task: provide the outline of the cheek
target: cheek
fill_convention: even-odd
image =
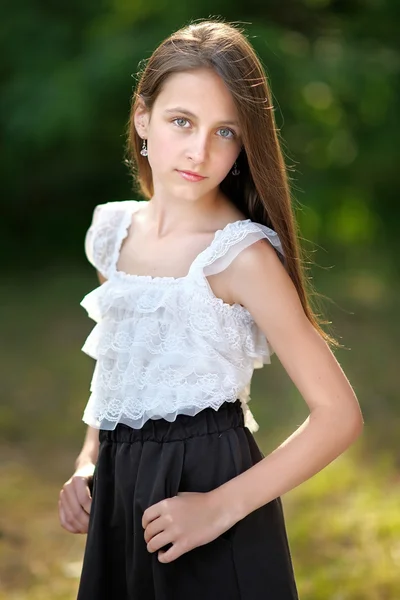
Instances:
[[[238,151],[232,143],[232,146],[228,148],[218,148],[213,154],[212,163],[214,172],[219,178],[223,179],[226,175],[231,169],[237,156]]]
[[[165,170],[174,162],[174,157],[176,157],[179,152],[179,144],[175,137],[171,135],[168,131],[159,131],[157,136],[151,137],[149,145],[150,147],[149,158],[150,166],[154,169],[161,170]]]

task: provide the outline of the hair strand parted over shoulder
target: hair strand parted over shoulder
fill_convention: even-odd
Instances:
[[[190,24],[175,32],[161,43],[151,55],[138,75],[138,83],[132,98],[131,109],[127,129],[126,156],[134,177],[144,197],[149,198],[153,195],[152,173],[149,163],[140,153],[142,141],[136,131],[134,117],[140,97],[150,112],[167,78],[173,73],[204,68],[211,68],[220,76],[231,93],[238,112],[243,145],[237,160],[241,175],[233,177],[230,172],[220,186],[225,195],[245,214],[254,221],[265,224],[275,230],[279,236],[285,253],[285,266],[297,290],[306,316],[327,342],[333,346],[339,346],[338,342],[320,327],[328,321],[321,321],[311,307],[310,298],[318,295],[312,288],[305,271],[304,249],[300,247],[297,223],[294,214],[286,167],[275,122],[271,91],[261,62],[242,31],[234,25],[218,20],[206,20]]]

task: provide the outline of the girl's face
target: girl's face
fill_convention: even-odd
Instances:
[[[151,115],[142,107],[137,110],[135,117],[136,130],[141,137],[147,139],[148,157],[152,172],[155,195],[161,193],[184,200],[195,200],[201,197],[215,195],[219,185],[232,168],[242,146],[237,111],[230,93],[221,78],[211,69],[200,69],[171,74],[166,81],[153,106]],[[192,181],[182,173],[188,171],[201,175],[204,179]]]

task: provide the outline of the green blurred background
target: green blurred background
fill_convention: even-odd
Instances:
[[[314,265],[309,269],[315,286],[325,298],[322,308],[343,347],[335,352],[358,396],[365,419],[364,434],[350,450],[321,473],[284,497],[287,525],[301,600],[396,600],[400,599],[399,426],[399,273],[398,266],[400,205],[398,201],[399,78],[400,60],[399,45],[400,3],[396,0],[197,0],[189,4],[159,0],[71,0],[67,3],[45,0],[4,0],[0,33],[1,64],[0,115],[1,124],[2,210],[0,244],[3,258],[1,328],[1,385],[0,598],[12,600],[72,600],[76,595],[85,537],[65,532],[58,523],[57,505],[59,489],[70,476],[86,430],[81,418],[88,396],[94,362],[79,350],[93,325],[78,302],[98,284],[95,273],[84,257],[83,241],[95,204],[138,197],[123,161],[125,130],[137,69],[162,39],[192,19],[218,17],[241,23],[262,60],[272,84],[277,124],[281,131],[304,244]],[[271,365],[254,372],[251,407],[261,426],[255,437],[266,453],[291,433],[308,415],[305,404],[275,356]]]

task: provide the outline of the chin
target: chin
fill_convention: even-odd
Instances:
[[[192,199],[196,199],[201,196],[207,195],[210,191],[210,189],[205,189],[201,184],[201,182],[197,183],[187,182],[186,184],[185,181],[182,185],[173,186],[172,190],[174,194],[182,198]]]

